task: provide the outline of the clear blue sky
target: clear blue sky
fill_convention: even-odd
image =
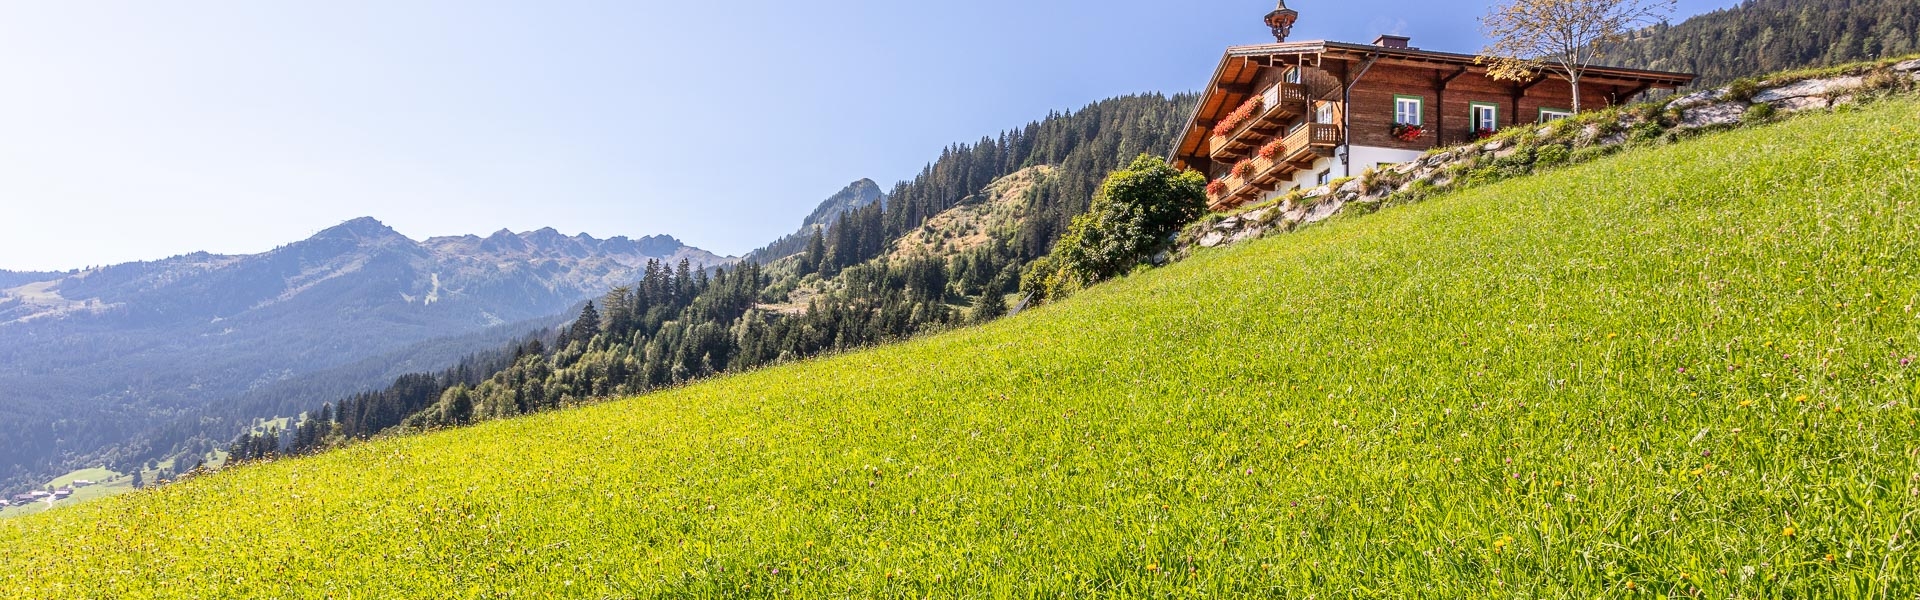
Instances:
[[[817,202],[860,177],[887,185],[912,175],[949,143],[970,140],[1105,97],[1136,92],[1190,90],[1202,85],[1226,45],[1271,40],[1259,22],[1271,0],[973,0],[958,2],[871,0],[686,2],[668,1],[347,0],[267,2],[192,0],[0,1],[0,269],[61,269],[154,258],[198,250],[231,253],[260,252],[354,217],[373,216],[414,237],[551,227],[599,236],[669,234],[710,250],[737,255],[792,229]],[[1420,47],[1469,52],[1481,45],[1475,20],[1485,1],[1295,0],[1303,16],[1294,38],[1366,42],[1387,31],[1410,35]],[[1682,0],[1680,17],[1732,4],[1733,0]]]

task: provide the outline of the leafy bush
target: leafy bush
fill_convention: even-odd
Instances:
[[[1207,213],[1207,200],[1202,188],[1204,180],[1198,173],[1178,171],[1158,158],[1143,154],[1125,169],[1111,173],[1098,190],[1087,212],[1073,219],[1066,234],[1056,244],[1049,255],[1033,262],[1023,275],[1020,287],[1038,302],[1060,299],[1088,285],[1125,273],[1170,243],[1169,239],[1185,225]]]
[[[1659,142],[1668,129],[1660,123],[1656,122],[1644,122],[1635,125],[1628,130],[1628,140],[1633,143],[1640,144],[1650,144]]]
[[[1535,157],[1534,147],[1522,146],[1506,150],[1509,154],[1503,157],[1499,157],[1494,160],[1494,165],[1507,172],[1517,174],[1522,173],[1533,164]]]
[[[1552,167],[1566,163],[1570,159],[1571,151],[1565,146],[1558,144],[1549,144],[1536,149],[1534,164],[1540,167]]]
[[[1571,156],[1571,162],[1576,164],[1589,162],[1603,158],[1613,153],[1617,150],[1618,146],[1591,146],[1574,151]]]
[[[1761,81],[1751,78],[1743,78],[1733,82],[1727,87],[1727,91],[1723,99],[1727,101],[1744,103],[1749,102],[1762,90]]]
[[[1743,121],[1747,123],[1760,123],[1769,120],[1775,116],[1776,110],[1773,105],[1765,103],[1757,103],[1750,106],[1746,113],[1743,116]]]

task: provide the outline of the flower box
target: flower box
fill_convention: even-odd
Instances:
[[[1423,126],[1400,123],[1396,123],[1390,126],[1389,133],[1395,138],[1405,142],[1412,142],[1425,135],[1426,131]]]

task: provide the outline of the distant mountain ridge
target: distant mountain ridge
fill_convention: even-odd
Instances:
[[[47,272],[20,272],[0,270],[0,289],[4,289],[35,282],[54,279],[63,276],[59,273]]]
[[[585,235],[566,236],[552,229],[412,240],[373,218],[360,218],[326,229],[309,238],[261,254],[232,256],[200,253],[65,273],[0,275],[0,357],[0,447],[0,485],[11,485],[19,474],[54,469],[165,420],[298,375],[336,367],[426,341],[560,314],[610,288],[637,280],[649,260],[709,267],[736,261],[687,245],[669,236],[598,239]]]
[[[830,227],[848,212],[876,204],[885,205],[887,196],[873,180],[864,178],[850,184],[818,205],[803,221],[802,225],[798,230],[748,254],[744,260],[764,264],[801,253],[815,231],[823,231]]]

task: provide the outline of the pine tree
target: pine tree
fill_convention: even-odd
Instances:
[[[568,331],[565,338],[568,342],[578,341],[584,344],[591,342],[599,333],[601,328],[601,316],[593,302],[589,301]],[[562,346],[568,345],[563,341]]]
[[[814,227],[801,261],[799,274],[803,276],[809,274],[818,273],[823,270],[827,252],[824,235],[821,227]]]

